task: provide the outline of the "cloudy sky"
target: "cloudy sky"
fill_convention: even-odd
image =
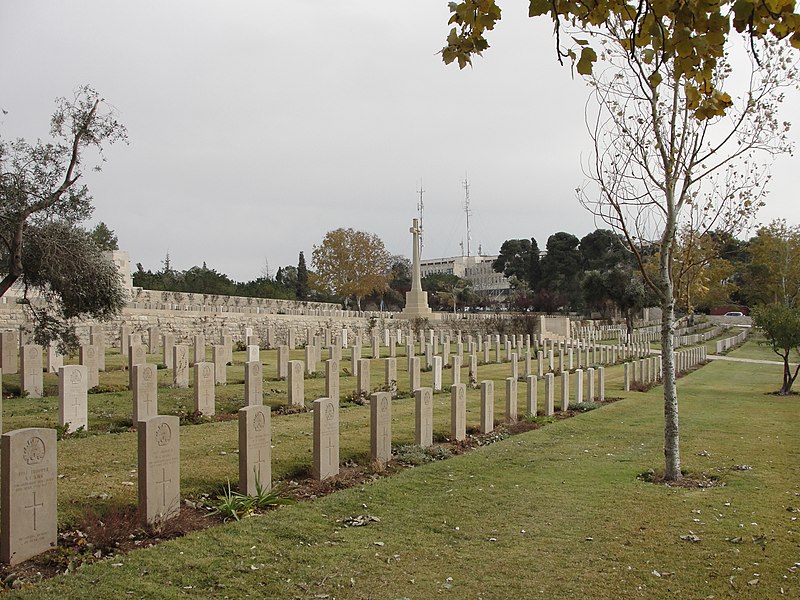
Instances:
[[[564,230],[581,237],[598,226],[576,200],[574,191],[584,180],[580,164],[589,154],[589,140],[583,121],[587,88],[556,62],[550,24],[530,21],[523,0],[505,0],[503,21],[490,39],[493,47],[469,70],[444,65],[437,54],[448,32],[447,1],[316,0],[211,2],[199,0],[158,2],[1,0],[0,5],[0,63],[4,84],[0,90],[0,132],[4,139],[45,137],[55,97],[68,96],[81,84],[92,84],[115,108],[129,131],[130,145],[112,147],[102,173],[86,175],[97,205],[94,217],[114,230],[134,263],[158,271],[167,252],[177,270],[205,263],[237,280],[249,280],[285,264],[296,264],[300,250],[308,257],[329,229],[350,227],[378,234],[392,253],[410,255],[410,220],[416,216],[419,186],[425,190],[425,257],[457,255],[465,238],[463,180],[470,180],[472,252],[496,253],[504,239],[534,236],[543,248],[550,234]],[[765,222],[780,216],[800,224],[796,159],[784,157],[774,165],[772,192],[758,219]],[[797,123],[792,139],[800,140],[800,100],[797,93],[785,104],[784,118]]]

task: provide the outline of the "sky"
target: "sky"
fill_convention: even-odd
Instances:
[[[535,237],[542,249],[551,233],[566,231],[580,237],[601,226],[579,203],[574,192],[586,180],[581,167],[589,155],[590,141],[584,122],[588,86],[557,63],[550,23],[530,20],[523,0],[502,1],[503,19],[489,38],[492,47],[467,70],[443,64],[438,54],[449,30],[446,0],[235,1],[1,0],[0,5],[0,109],[0,135],[5,139],[46,137],[55,100],[88,83],[100,92],[129,131],[129,144],[110,147],[102,172],[85,174],[96,208],[88,227],[102,220],[118,235],[120,247],[146,269],[157,271],[168,253],[172,268],[180,270],[203,264],[244,282],[297,262],[301,250],[310,264],[312,251],[330,230],[349,227],[378,235],[392,254],[411,255],[410,225],[424,189],[424,258],[460,255],[466,241],[464,180],[469,180],[471,253],[496,254],[505,239]],[[757,220],[765,223],[779,217],[800,224],[795,159],[786,155],[775,162],[770,195]],[[790,138],[800,140],[800,91],[785,101],[782,117],[797,124]]]

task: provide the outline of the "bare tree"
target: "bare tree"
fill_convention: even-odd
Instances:
[[[647,284],[657,296],[662,311],[661,334],[665,427],[665,477],[669,480],[680,479],[679,419],[673,339],[678,284],[714,256],[699,249],[712,231],[734,233],[746,226],[763,202],[770,158],[789,149],[786,134],[789,125],[778,122],[777,109],[785,88],[791,85],[797,70],[782,44],[753,40],[749,76],[734,82],[725,82],[732,71],[724,58],[715,72],[715,89],[733,89],[739,82],[741,95],[721,99],[729,106],[724,114],[697,118],[698,99],[683,77],[675,71],[669,58],[632,51],[616,42],[620,39],[630,39],[629,22],[608,23],[612,35],[603,45],[606,68],[597,70],[589,77],[594,101],[587,106],[587,120],[593,143],[593,154],[585,171],[592,183],[578,190],[581,203],[626,238]],[[647,268],[644,250],[656,244],[658,250],[656,271]]]
[[[678,409],[672,338],[675,321],[675,249],[678,231],[683,228],[702,236],[709,230],[734,231],[749,220],[761,202],[768,176],[763,160],[788,149],[785,124],[778,122],[777,109],[784,89],[791,85],[796,74],[794,49],[800,47],[800,19],[791,0],[770,3],[747,0],[723,0],[714,3],[645,1],[577,0],[569,2],[529,0],[529,16],[553,19],[558,60],[569,59],[576,71],[590,81],[598,110],[586,114],[595,149],[586,171],[596,185],[578,189],[583,204],[627,239],[648,286],[657,294],[662,310],[662,362],[664,375],[665,479],[680,480]],[[452,28],[441,56],[446,63],[456,62],[463,68],[490,46],[485,36],[502,16],[496,0],[463,0],[450,3]],[[734,28],[751,63],[747,70],[729,60]],[[654,274],[647,270],[641,248],[653,241],[659,246],[658,265]],[[742,91],[737,98],[728,93],[738,85]]]

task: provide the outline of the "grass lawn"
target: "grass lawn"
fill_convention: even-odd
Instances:
[[[705,489],[675,489],[639,481],[637,475],[663,463],[661,388],[626,394],[623,401],[456,457],[404,471],[395,476],[202,532],[79,569],[76,574],[44,581],[28,592],[14,592],[11,597],[64,599],[90,593],[96,598],[359,598],[585,598],[775,598],[800,596],[797,566],[800,561],[800,412],[797,398],[766,395],[777,388],[781,377],[771,365],[714,362],[680,380],[683,468],[717,477],[726,485]],[[59,442],[59,500],[62,505],[91,493],[90,482],[114,481],[124,501],[120,479],[136,480],[129,472],[135,462],[133,434],[121,432]],[[235,435],[232,422],[181,427],[183,487],[198,490],[224,473],[235,478]],[[310,461],[310,414],[274,417],[276,477]],[[343,456],[364,457],[367,409],[354,406],[343,410]],[[397,400],[392,418],[398,444],[412,438],[411,399]],[[449,429],[448,396],[437,396],[436,432]],[[607,395],[621,395],[620,367],[609,371]],[[343,520],[361,514],[381,519],[363,527],[344,527]],[[508,365],[483,369],[479,377],[503,377]],[[477,422],[477,395],[469,394],[469,425]]]

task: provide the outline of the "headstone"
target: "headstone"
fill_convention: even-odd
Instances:
[[[365,398],[371,393],[371,380],[370,359],[358,359],[358,375],[356,376],[357,382],[357,393]]]
[[[155,524],[178,516],[180,509],[180,461],[179,416],[155,416],[138,423],[138,496],[140,519],[146,524]]]
[[[538,380],[536,375],[527,375],[526,380],[527,385],[526,392],[526,414],[530,416],[536,416],[538,408],[537,389]]]
[[[98,363],[99,353],[95,345],[81,345],[79,348],[79,363],[87,368],[87,385],[89,390],[99,384],[99,372]]]
[[[47,349],[47,358],[46,371],[49,373],[58,373],[63,364],[64,356],[58,352],[57,344],[51,343]]]
[[[277,351],[277,374],[279,379],[286,379],[288,376],[289,364],[289,347],[286,345],[279,345]]]
[[[129,388],[132,388],[133,382],[133,366],[140,364],[144,364],[146,361],[146,347],[142,344],[130,344],[128,351],[129,386]]]
[[[371,459],[383,465],[391,459],[391,394],[388,392],[377,392],[370,395],[370,427],[371,449]]]
[[[34,345],[23,345],[20,354],[21,362],[20,366],[21,376],[21,390],[31,398],[40,398],[43,394],[43,371],[42,350],[40,346]]]
[[[225,346],[221,345],[212,345],[212,361],[214,365],[214,381],[215,385],[227,385],[227,359]]]
[[[246,361],[244,371],[244,398],[246,406],[261,406],[263,403],[263,368],[260,361]]]
[[[545,399],[544,416],[552,416],[554,413],[554,375],[552,372],[548,372],[545,376]]]
[[[454,385],[461,383],[461,357],[457,355],[453,355],[451,358],[451,364],[452,362],[451,371],[452,376],[451,380],[451,384]]]
[[[317,361],[317,355],[318,355],[316,346],[312,344],[313,345],[307,345],[305,349],[305,365],[306,373],[310,375],[316,373]]]
[[[595,369],[590,366],[587,370],[587,381],[588,387],[587,394],[587,398],[589,402],[594,402],[595,398]]]
[[[561,411],[567,411],[569,407],[569,373],[565,371],[561,371]]]
[[[131,342],[130,338],[131,334],[131,327],[122,325],[120,328],[120,352],[123,357],[127,357],[128,355],[129,349]]]
[[[473,353],[469,357],[469,382],[470,386],[477,386],[478,374],[478,366],[477,355]]]
[[[97,366],[100,371],[106,371],[105,358],[105,352],[106,348],[105,339],[105,334],[101,326],[93,325],[90,329],[89,343],[97,348]]]
[[[195,364],[199,362],[206,362],[206,353],[205,336],[202,334],[196,334],[193,339],[193,343],[194,359],[192,364]]]
[[[485,380],[481,382],[481,416],[480,431],[485,434],[494,430],[494,382],[491,380]]]
[[[584,385],[583,376],[583,369],[576,369],[575,374],[576,385],[575,394],[575,400],[577,404],[583,403],[583,383]]]
[[[339,408],[337,399],[327,398],[321,398],[313,402],[313,459],[312,474],[315,479],[320,481],[339,474]]]
[[[233,336],[226,334],[220,335],[220,344],[224,349],[224,360],[226,364],[233,364]]]
[[[214,416],[215,410],[214,363],[202,362],[194,364],[194,386],[195,410],[205,416]]]
[[[420,358],[416,356],[411,356],[409,359],[409,367],[408,371],[409,375],[410,389],[412,392],[421,387],[420,362]]]
[[[133,366],[133,421],[134,425],[141,421],[158,415],[157,390],[157,370],[156,365],[147,363]]]
[[[397,362],[395,358],[389,357],[385,359],[385,385],[387,390],[391,392],[393,397],[396,395],[397,389]]]
[[[175,335],[171,333],[165,333],[162,337],[162,346],[163,350],[162,354],[163,358],[163,363],[167,369],[174,369],[174,354],[173,350],[175,345]]]
[[[463,441],[466,437],[466,384],[451,385],[451,436],[454,441]]]
[[[150,326],[148,329],[148,353],[153,354],[157,353],[159,347],[159,343],[161,335],[159,328],[156,326]]]
[[[289,406],[295,406],[304,407],[304,365],[303,361],[298,361],[294,360],[289,362],[287,383],[288,395],[288,402]]]
[[[437,355],[433,357],[433,388],[435,391],[442,390],[442,357]]]
[[[506,405],[505,418],[507,422],[512,422],[517,420],[518,412],[517,408],[518,404],[518,398],[517,379],[513,377],[506,378]]]
[[[601,402],[605,400],[605,380],[604,367],[598,367],[597,372],[598,370],[598,387],[599,391],[598,398]]]
[[[287,334],[287,345],[290,350],[294,350],[296,347],[296,333],[294,328],[289,327]]]
[[[415,402],[415,442],[418,446],[425,447],[431,446],[433,442],[433,393],[432,388],[425,387],[414,390]]]
[[[325,386],[325,397],[330,399],[338,403],[340,396],[339,362],[333,359],[325,360],[325,377],[326,381]]]
[[[69,365],[60,367],[58,384],[59,396],[59,425],[65,428],[66,432],[71,433],[82,427],[88,430],[87,383],[86,366],[76,365]]]
[[[257,405],[249,405],[239,410],[238,430],[239,438],[239,493],[251,496],[256,495],[258,486],[263,490],[269,490],[271,486],[271,411],[269,406]]]
[[[247,360],[244,362],[257,362],[261,359],[258,346],[251,344],[247,344]]]
[[[177,388],[189,388],[189,350],[187,345],[181,344],[173,346],[173,386]]]
[[[57,546],[57,458],[56,429],[24,428],[5,433],[0,440],[0,561],[13,566]]]
[[[631,375],[630,370],[631,372],[631,366],[630,368],[631,363],[627,362],[623,364],[624,374],[624,391],[630,391]]]

